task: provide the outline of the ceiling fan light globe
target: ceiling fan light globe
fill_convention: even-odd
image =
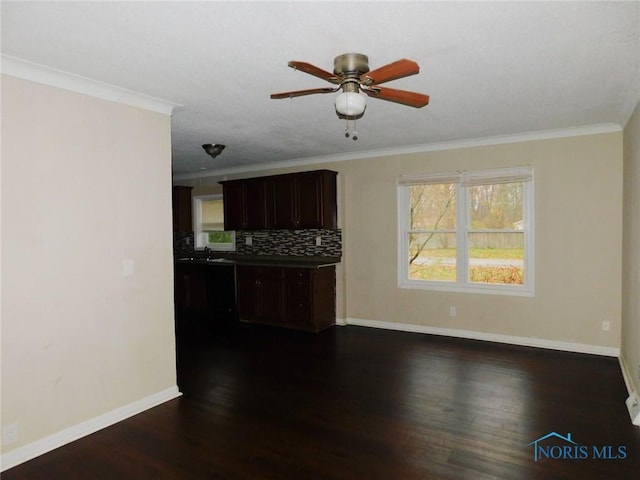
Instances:
[[[366,107],[366,98],[363,94],[355,92],[342,92],[335,97],[335,109],[339,114],[347,116],[358,116],[362,114]]]

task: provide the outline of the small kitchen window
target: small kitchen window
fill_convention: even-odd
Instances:
[[[195,196],[193,200],[195,249],[201,249],[208,248],[212,250],[223,251],[231,251],[235,250],[235,231],[224,231],[224,218],[223,195],[211,195]]]

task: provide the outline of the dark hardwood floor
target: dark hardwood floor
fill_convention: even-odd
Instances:
[[[179,386],[185,395],[3,473],[2,480],[35,479],[442,479],[640,479],[640,430],[631,424],[624,402],[627,395],[617,359],[351,326],[332,328],[317,335],[244,324],[180,337],[178,358]],[[534,461],[534,447],[528,444],[552,432],[570,437],[575,444],[553,437],[541,442],[549,456]]]

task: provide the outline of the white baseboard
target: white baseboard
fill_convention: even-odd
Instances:
[[[622,354],[618,358],[625,385],[629,394],[629,395],[633,394],[635,390],[632,383],[631,378],[632,378],[627,365],[626,360]]]
[[[4,471],[83,437],[91,434],[165,402],[181,396],[177,386],[165,390],[141,399],[71,427],[55,433],[44,438],[5,453],[0,458],[0,471]]]
[[[627,364],[626,360],[623,355],[619,355],[619,361],[622,373],[629,396],[625,401],[632,423],[637,426],[640,426],[640,402],[632,381],[632,377]]]
[[[342,318],[337,318],[336,316],[335,325],[340,326],[345,326],[348,324],[346,319]]]
[[[620,349],[618,348],[558,341],[536,338],[514,336],[463,330],[453,329],[420,325],[353,318],[349,317],[345,320],[348,325],[352,325],[410,332],[470,339],[524,346],[579,353],[584,353],[615,357],[619,357]]]
[[[637,396],[634,391],[627,399],[625,402],[632,422],[635,426],[640,426],[640,403]]]

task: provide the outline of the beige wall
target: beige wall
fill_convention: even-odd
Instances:
[[[339,172],[339,216],[343,230],[344,254],[338,285],[338,317],[412,324],[415,325],[571,343],[615,349],[620,347],[621,323],[622,165],[622,132],[602,134],[357,160],[320,164],[296,169],[330,168]],[[480,294],[454,293],[401,289],[397,285],[397,176],[407,173],[450,171],[512,166],[533,165],[535,180],[535,240],[536,290],[533,298]],[[217,178],[194,180],[195,193],[208,191]],[[610,322],[610,332],[603,332],[600,323],[605,320]],[[241,175],[245,177],[277,172],[270,170]],[[457,306],[457,317],[449,317],[449,306]]]
[[[621,151],[621,134],[589,136],[411,155],[400,158],[384,158],[353,162],[341,171],[346,179],[348,230],[346,250],[347,308],[349,317],[395,322],[610,347],[619,347],[620,337],[621,152]],[[408,290],[397,288],[396,178],[403,173],[432,172],[522,165],[533,165],[535,174],[535,240],[536,290],[534,298]],[[611,321],[611,330],[607,334],[601,331],[601,320]],[[457,317],[449,317],[449,306],[457,306]]]
[[[2,88],[2,426],[18,425],[19,441],[2,449],[6,452],[176,386],[172,270],[170,117],[3,75]],[[133,260],[134,275],[124,277],[123,262],[126,258]]]
[[[631,378],[635,392],[640,394],[640,103],[624,130],[624,204],[623,217],[624,225],[623,248],[623,290],[622,313],[622,337],[621,356]]]

